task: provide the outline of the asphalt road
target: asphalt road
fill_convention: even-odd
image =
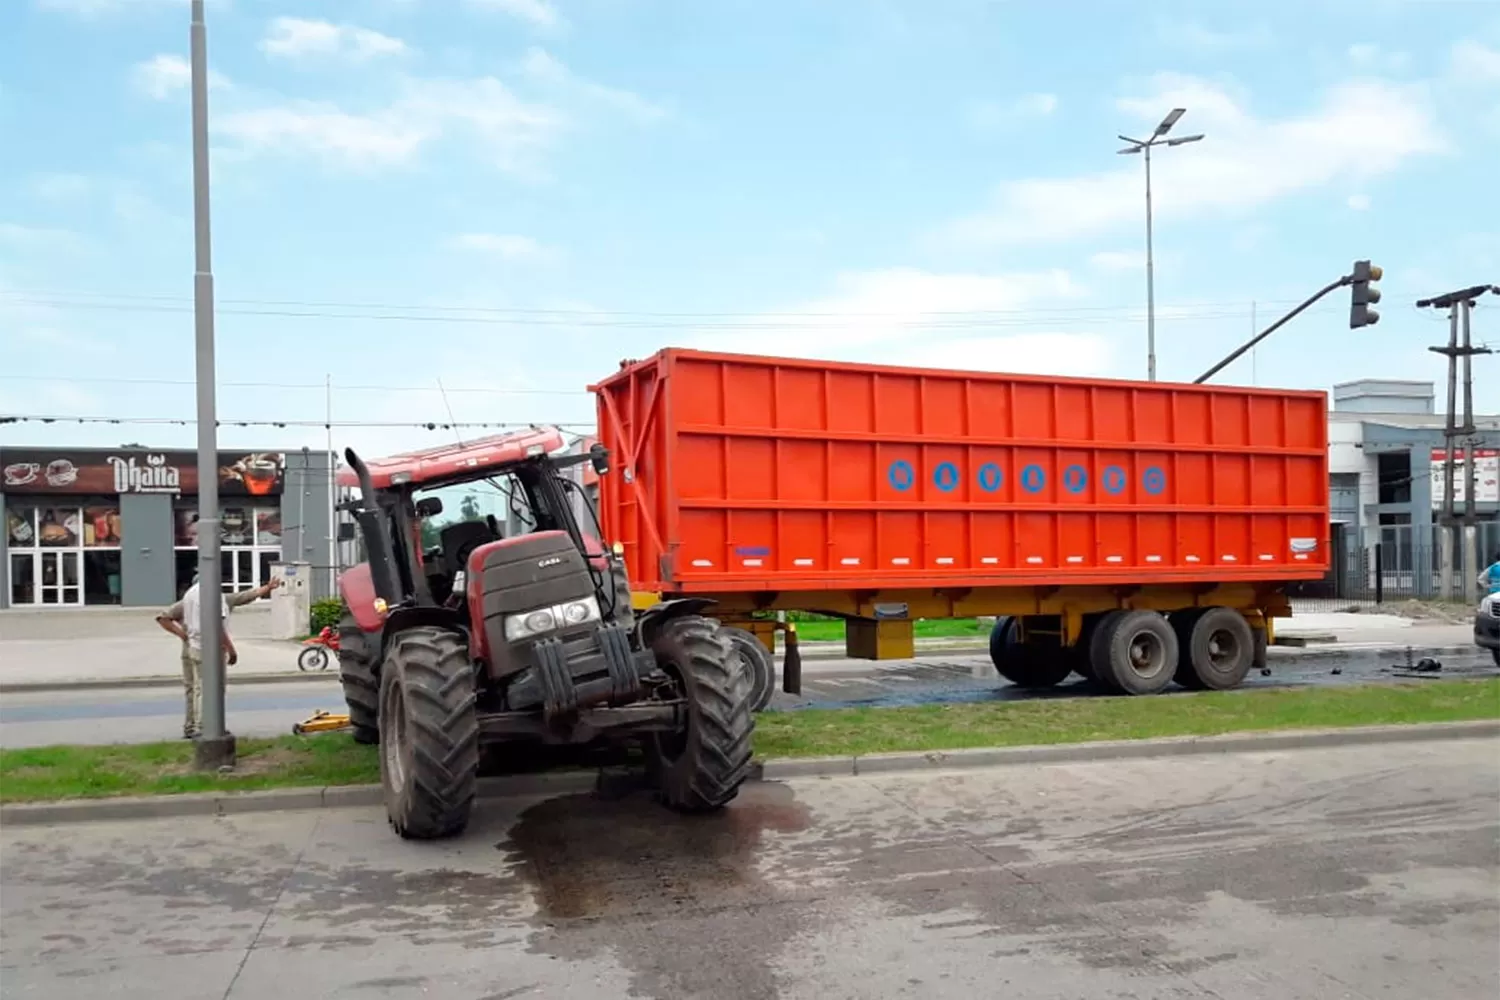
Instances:
[[[7,999],[106,996],[120,1000],[283,1000],[287,997],[489,1000],[529,997],[754,1000],[1019,997],[1076,1000],[1127,998],[1486,1000],[1500,994],[1500,748],[1493,739],[1363,747],[799,781],[751,786],[721,815],[687,818],[665,813],[642,793],[483,802],[466,836],[442,844],[410,844],[393,837],[376,808],[2,830],[0,965]]]
[[[1078,678],[1043,696],[1020,690],[998,678],[985,655],[954,655],[881,663],[843,659],[807,661],[804,666],[803,696],[776,695],[773,709],[985,701],[1012,698],[1096,696],[1097,692]],[[177,737],[181,732],[183,701],[179,688],[157,687],[5,694],[0,700],[0,748],[70,743],[144,742]],[[287,683],[230,685],[227,708],[231,730],[241,737],[270,736],[289,733],[293,724],[319,710],[342,711],[342,696],[332,673],[317,680]],[[1252,673],[1245,687],[1366,683],[1406,674],[1404,653],[1390,649],[1351,648],[1340,654],[1322,648],[1311,653],[1276,649],[1270,677]],[[1493,676],[1499,674],[1488,652],[1479,650],[1443,657],[1443,671],[1423,677]]]

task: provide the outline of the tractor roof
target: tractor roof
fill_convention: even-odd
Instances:
[[[557,427],[537,426],[514,432],[375,459],[365,459],[376,490],[389,489],[394,485],[432,488],[475,480],[501,471],[506,467],[540,455],[553,453],[565,447],[564,435]],[[356,487],[360,484],[353,469],[341,464],[336,479],[340,486]]]

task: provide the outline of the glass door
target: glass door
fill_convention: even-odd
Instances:
[[[38,565],[37,582],[38,602],[44,605],[81,605],[83,601],[81,562],[81,552],[77,550],[41,550],[34,555]]]

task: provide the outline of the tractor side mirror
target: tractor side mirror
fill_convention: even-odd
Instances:
[[[589,456],[594,471],[600,476],[607,475],[609,470],[609,450],[601,444],[595,443],[590,447]]]
[[[426,497],[418,501],[415,506],[416,514],[422,518],[431,518],[443,512],[443,506],[441,497]]]

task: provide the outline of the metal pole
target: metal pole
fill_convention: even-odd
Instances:
[[[335,480],[336,464],[333,448],[332,409],[332,387],[331,373],[325,376],[325,420],[327,432],[327,463],[329,515],[328,554],[329,561],[324,596],[330,597],[336,594],[337,575],[339,570],[338,541],[337,489]]]
[[[226,730],[224,657],[221,642],[222,595],[220,565],[219,467],[217,454],[214,309],[210,229],[209,158],[207,123],[207,58],[203,0],[192,0],[190,33],[192,146],[195,255],[194,296],[197,400],[199,601],[202,666],[202,731],[194,749],[199,768],[233,767],[235,756],[234,737]]]
[[[1147,255],[1146,266],[1148,301],[1148,381],[1156,381],[1156,357],[1154,323],[1154,272],[1151,170],[1151,145],[1147,143],[1144,147],[1146,191],[1146,229]]]
[[[1256,350],[1252,348],[1251,353],[1252,379],[1252,386],[1258,385],[1258,377],[1257,354]],[[1257,303],[1252,300],[1251,307],[1251,330],[1252,336],[1256,332],[1258,324],[1257,317]]]

